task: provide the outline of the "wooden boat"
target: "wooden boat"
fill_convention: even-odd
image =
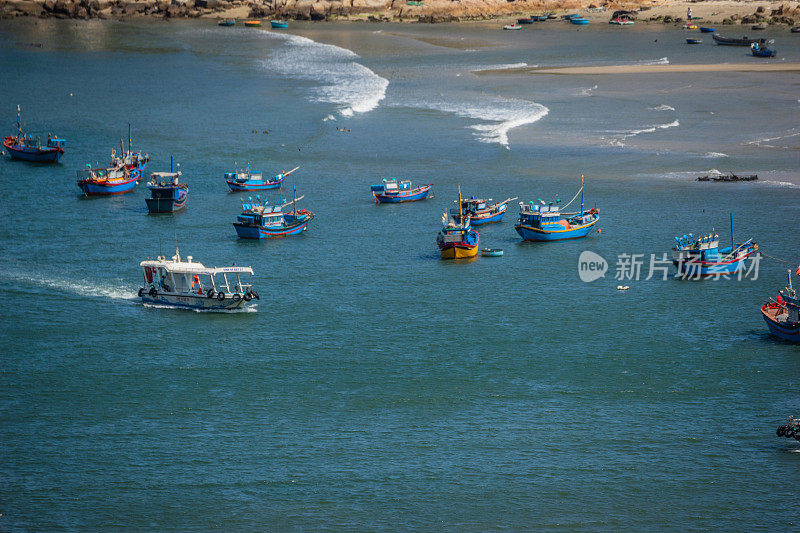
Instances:
[[[766,40],[762,38],[748,38],[746,35],[741,38],[730,38],[719,35],[715,33],[711,36],[718,45],[737,46],[749,46],[754,43],[766,44]]]
[[[281,237],[298,234],[306,230],[308,224],[314,217],[313,213],[305,209],[296,210],[296,202],[304,197],[295,198],[290,202],[274,205],[270,205],[268,200],[261,201],[258,196],[254,203],[251,196],[248,203],[243,204],[241,214],[237,216],[237,221],[233,223],[239,238],[254,239],[260,239]],[[288,212],[283,212],[283,208],[292,205],[292,210]]]
[[[715,28],[713,27],[702,27],[702,26],[699,28],[701,33],[713,33],[715,32]]]
[[[106,168],[89,168],[77,171],[77,185],[83,192],[85,196],[109,196],[125,194],[132,192],[138,180],[138,176],[134,176],[131,172],[124,168],[116,167],[108,167]]]
[[[271,20],[270,24],[273,29],[287,29],[288,27],[288,21]]]
[[[481,256],[488,257],[498,257],[503,256],[503,250],[501,249],[485,248],[481,249]]]
[[[595,208],[584,210],[583,196],[585,188],[582,180],[581,188],[572,200],[564,206],[564,210],[580,195],[581,199],[580,210],[574,213],[562,213],[559,200],[547,204],[541,200],[527,204],[520,202],[520,213],[519,220],[515,228],[519,235],[526,241],[553,241],[580,238],[587,236],[599,219],[599,211]]]
[[[758,245],[750,239],[740,244],[735,244],[733,229],[733,216],[731,213],[731,245],[724,248],[719,248],[719,237],[715,232],[696,237],[691,234],[675,238],[676,242],[673,248],[673,262],[682,278],[698,279],[704,277],[729,275],[739,273],[744,267],[744,261],[752,254],[758,250]]]
[[[520,30],[522,29],[521,25],[517,24],[509,24],[511,25],[506,25],[501,29],[506,30]]]
[[[475,197],[467,199],[462,199],[458,209],[452,209],[450,214],[457,223],[461,222],[462,217],[469,217],[472,225],[477,226],[492,223],[496,223],[501,222],[510,201],[516,200],[517,198],[509,198],[501,202],[491,204],[492,199],[479,199]]]
[[[180,182],[181,173],[179,164],[176,172],[172,172],[172,161],[170,172],[156,172],[151,174],[150,181],[148,187],[151,193],[151,197],[145,199],[148,209],[150,213],[170,213],[175,212],[185,207],[189,189],[187,184]]]
[[[460,216],[460,222],[456,222],[445,212],[442,216],[443,227],[437,236],[437,244],[440,250],[441,259],[456,259],[471,258],[477,255],[479,248],[479,234],[470,226],[470,218],[467,216]],[[461,205],[461,195],[459,186],[459,205]]]
[[[589,23],[589,19],[577,17],[574,17],[570,19],[570,23],[577,25],[588,25]]]
[[[577,13],[573,14],[571,14],[563,15],[563,19],[568,21],[574,18],[578,18],[581,16]]]
[[[218,22],[218,26],[223,26],[227,27],[234,26],[236,22],[235,23],[235,19],[224,19],[226,20],[221,20]]]
[[[758,43],[751,43],[751,52],[753,56],[758,57],[767,57],[767,58],[776,56],[776,50],[769,48]]]
[[[791,272],[789,269],[788,274],[788,285],[778,293],[775,299],[767,302],[761,307],[762,315],[769,328],[771,334],[782,339],[797,343],[800,343],[800,300],[795,289],[792,287]],[[800,266],[795,274],[800,276]]]
[[[520,24],[532,24],[533,22],[532,16],[527,18],[521,18],[517,19],[517,23]]]
[[[530,16],[531,20],[538,22],[543,22],[548,20],[548,15],[539,15],[537,16]]]
[[[687,44],[702,44],[703,41],[700,39],[687,38],[686,40]]]
[[[46,145],[42,146],[41,141],[38,137],[34,137],[23,132],[21,120],[21,109],[19,105],[17,107],[17,135],[10,135],[5,137],[3,141],[3,146],[12,159],[32,162],[49,163],[58,163],[61,157],[64,153],[65,140],[48,134]]]
[[[767,29],[767,25],[765,24],[756,24],[751,26],[751,30],[759,31],[761,30],[765,30]]]
[[[282,172],[270,179],[263,179],[263,171],[252,171],[249,166],[246,169],[235,172],[224,173],[224,177],[231,192],[238,192],[266,190],[280,188],[286,177],[299,168],[299,166],[289,171]]]
[[[246,27],[260,27],[263,23],[259,20],[246,20],[244,23]]]
[[[427,198],[433,184],[423,185],[412,188],[412,182],[409,180],[403,180],[398,183],[397,179],[394,178],[390,179],[383,179],[381,184],[371,185],[371,191],[373,195],[375,203],[399,203],[417,201]]]
[[[548,20],[552,20],[557,19],[557,15],[554,13],[548,13],[546,16]]]
[[[790,29],[791,33],[800,33],[800,26],[795,26]]]
[[[609,19],[609,24],[614,25],[633,25],[634,21],[626,17],[618,17],[610,20]]]
[[[728,174],[710,174],[703,176],[698,177],[697,181],[731,182],[748,181],[754,181],[758,180],[758,175],[747,175],[741,176],[735,175],[732,171]]]
[[[182,261],[178,249],[170,260],[160,255],[156,260],[146,260],[139,263],[143,273],[143,285],[137,292],[143,303],[200,310],[231,310],[245,308],[253,299],[261,299],[251,284],[242,282],[240,274],[248,273],[253,276],[252,267],[236,267],[207,268],[202,263],[194,262],[192,257],[188,256],[186,261]],[[235,275],[235,284],[231,285],[228,275]],[[218,283],[216,277],[222,275],[223,281]]]

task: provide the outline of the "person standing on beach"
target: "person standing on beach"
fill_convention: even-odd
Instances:
[[[692,9],[693,8],[689,7],[687,9],[687,20],[690,21],[692,20]]]

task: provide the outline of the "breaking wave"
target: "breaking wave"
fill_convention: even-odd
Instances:
[[[339,105],[341,115],[350,116],[356,113],[365,113],[376,108],[385,97],[389,81],[378,75],[368,68],[355,61],[359,56],[351,51],[337,46],[319,43],[301,36],[271,32],[261,32],[266,38],[280,39],[284,41],[283,45],[272,51],[268,57],[262,61],[262,66],[268,70],[290,78],[315,81],[323,84],[315,90],[314,100]]]
[[[677,127],[680,125],[679,119],[676,119],[671,122],[666,124],[659,124],[640,129],[617,131],[609,131],[612,135],[607,138],[610,145],[615,146],[625,146],[622,141],[641,134],[653,133],[657,131]]]
[[[727,154],[719,152],[707,152],[702,155],[702,157],[707,158],[725,158],[729,157]]]
[[[663,104],[658,106],[648,108],[651,110],[658,111],[675,111],[674,107],[667,105]]]
[[[789,148],[787,147],[779,147],[769,143],[777,141],[781,141],[787,139],[795,137],[800,136],[800,131],[793,129],[782,135],[775,136],[756,139],[751,141],[747,141],[745,144],[754,146],[772,148]]]
[[[520,63],[503,64],[495,65],[486,65],[470,68],[471,72],[478,72],[494,70],[505,70],[521,68],[528,67],[528,63],[522,62]]]
[[[586,97],[593,96],[593,92],[598,88],[598,85],[593,85],[592,87],[584,88],[580,88],[576,90],[575,95],[576,96],[584,96]]]

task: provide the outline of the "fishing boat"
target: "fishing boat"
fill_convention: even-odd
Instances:
[[[236,22],[235,19],[223,19],[225,20],[220,20],[218,23],[219,26],[224,26],[226,27],[235,26]]]
[[[557,19],[557,15],[554,13],[547,13],[549,14],[545,15],[547,18],[547,20],[553,20]]]
[[[176,247],[176,253],[170,260],[161,255],[154,260],[147,260],[140,262],[143,272],[143,286],[137,291],[144,304],[153,304],[200,310],[231,310],[245,308],[253,299],[261,299],[251,284],[242,282],[240,275],[246,273],[254,275],[252,267],[239,267],[235,266],[216,268],[205,267],[202,263],[194,262],[192,256],[188,256],[186,261],[182,261],[179,252]],[[232,288],[230,279],[229,275],[236,277]],[[221,274],[222,282],[217,280]]]
[[[445,212],[442,216],[443,227],[437,236],[437,244],[440,250],[441,259],[456,259],[471,258],[477,255],[479,248],[479,233],[473,229],[470,224],[470,218],[461,214],[459,223],[454,220]],[[461,204],[461,193],[459,188],[459,207]]]
[[[548,20],[548,15],[539,15],[537,16],[532,16],[530,17],[532,21],[543,22]]]
[[[474,196],[468,199],[462,199],[459,209],[451,209],[450,214],[456,222],[460,222],[463,216],[469,216],[472,225],[477,226],[492,223],[496,223],[501,222],[510,201],[516,200],[517,198],[509,198],[501,202],[493,203],[491,198],[487,199],[479,199]]]
[[[263,23],[259,20],[246,20],[244,23],[246,27],[260,27]]]
[[[697,178],[697,181],[729,182],[750,181],[758,181],[758,175],[744,175],[740,176],[730,172],[729,174],[715,173],[711,173]]]
[[[767,47],[758,43],[751,43],[751,52],[753,56],[758,57],[767,57],[767,58],[776,56],[776,50]]]
[[[800,342],[800,299],[792,285],[791,274],[791,270],[787,271],[788,277],[788,285],[783,289],[779,291],[775,299],[767,302],[761,308],[763,318],[767,324],[771,333],[775,336],[785,340],[791,341],[796,343]],[[800,276],[800,267],[797,268],[796,275]]]
[[[88,168],[77,171],[77,185],[83,192],[85,196],[108,196],[125,194],[132,192],[138,180],[138,176],[134,176],[130,171],[123,167],[118,167],[92,168]]]
[[[381,184],[371,185],[371,191],[373,195],[375,203],[397,203],[417,201],[427,198],[433,184],[422,185],[417,187],[412,187],[412,182],[409,180],[403,180],[399,181],[395,178],[383,179]]]
[[[506,25],[501,29],[506,30],[520,30],[522,29],[521,25],[517,24],[508,24],[510,25]]]
[[[684,278],[696,278],[735,274],[743,270],[745,260],[752,254],[758,250],[758,245],[750,239],[740,244],[735,244],[733,229],[733,216],[731,213],[731,246],[719,248],[719,236],[714,232],[696,237],[691,234],[675,237],[676,243],[673,248],[673,263],[676,267],[680,276]]]
[[[577,13],[573,14],[571,14],[563,15],[563,19],[568,21],[574,18],[578,18],[581,16]]]
[[[730,38],[719,35],[715,33],[711,35],[713,39],[718,45],[735,46],[751,46],[752,43],[766,44],[766,39],[760,38],[748,38],[746,35],[741,38]]]
[[[791,34],[792,33],[800,33],[800,26],[795,26],[790,29]]]
[[[589,23],[589,19],[578,17],[574,17],[570,19],[570,23],[577,25],[588,25]]]
[[[501,249],[485,248],[481,249],[481,256],[488,257],[498,257],[503,256],[503,250]]]
[[[713,27],[702,27],[702,26],[698,29],[703,33],[713,33],[715,32],[715,28]]]
[[[48,133],[46,145],[42,146],[40,138],[32,136],[23,131],[21,119],[21,109],[19,105],[17,107],[17,134],[6,136],[3,142],[3,146],[12,159],[32,162],[49,163],[58,163],[61,157],[64,153],[65,140]]]
[[[683,26],[683,29],[687,29],[692,30],[698,29],[698,26],[693,24],[687,24]]]
[[[587,236],[599,219],[599,211],[595,208],[584,210],[584,194],[585,186],[582,179],[581,188],[571,201],[562,208],[558,199],[553,202],[547,203],[540,199],[535,202],[526,203],[520,202],[519,222],[514,226],[519,235],[526,241],[553,241],[580,238]],[[566,213],[561,211],[573,203],[580,194],[580,211],[572,213]]]
[[[532,24],[534,20],[533,19],[532,17],[528,17],[526,18],[521,18],[517,19],[517,23],[520,24]]]
[[[225,173],[224,176],[227,184],[231,192],[253,191],[275,189],[280,187],[286,177],[299,168],[298,166],[288,171],[282,172],[270,179],[263,179],[263,171],[252,171],[249,166],[246,169],[235,172]]]
[[[254,202],[251,196],[247,203],[243,203],[241,214],[237,216],[237,221],[233,223],[239,238],[254,239],[274,238],[298,234],[306,230],[309,222],[314,218],[314,214],[306,209],[298,210],[295,203],[304,197],[295,198],[291,201],[272,205],[266,199],[262,202],[258,195]],[[291,211],[284,212],[283,208],[292,205]]]
[[[687,44],[702,44],[703,41],[701,39],[687,38],[686,40]]]
[[[622,26],[627,25],[633,25],[634,21],[628,18],[624,17],[617,17],[610,20],[609,19],[609,24],[614,25],[618,25]]]
[[[148,209],[150,213],[171,213],[179,210],[185,207],[189,189],[187,183],[180,183],[181,173],[179,164],[175,173],[172,170],[172,161],[171,159],[170,172],[156,172],[151,174],[148,186],[152,197],[145,199]]]
[[[287,29],[288,27],[288,21],[271,20],[271,27],[275,29]]]
[[[762,23],[763,24],[756,24],[751,26],[751,30],[758,31],[766,30],[767,29],[767,25]]]

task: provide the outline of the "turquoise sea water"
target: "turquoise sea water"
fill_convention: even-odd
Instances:
[[[800,445],[775,436],[775,428],[798,409],[799,348],[769,337],[758,308],[785,283],[787,264],[764,258],[756,281],[613,280],[617,255],[667,253],[676,235],[716,230],[727,241],[729,212],[735,215],[737,241],[753,237],[770,256],[797,262],[800,241],[794,230],[800,206],[800,80],[796,73],[706,73],[622,76],[476,75],[476,70],[506,66],[759,61],[745,49],[684,45],[685,32],[657,27],[580,30],[553,25],[503,33],[490,23],[458,25],[293,24],[289,33],[214,26],[211,22],[138,23],[4,20],[0,25],[0,91],[6,133],[19,103],[30,131],[54,131],[67,139],[68,152],[57,167],[0,161],[2,351],[0,364],[0,529],[297,530],[677,529],[785,530],[797,528],[795,482]],[[459,183],[467,196],[570,199],[583,173],[587,180],[587,203],[600,207],[602,233],[572,243],[522,244],[514,231],[515,205],[502,224],[480,228],[481,245],[504,248],[506,256],[459,263],[440,261],[435,243],[442,211],[452,206]],[[261,299],[256,312],[219,314],[143,307],[136,299],[142,259],[172,252],[176,237],[182,253],[208,265],[252,265]],[[147,216],[144,187],[118,198],[84,199],[73,181],[76,169],[107,159],[130,122],[135,146],[152,155],[148,171],[166,170],[173,155],[191,188],[186,211],[172,216]],[[227,193],[222,174],[249,163],[269,174],[301,165],[290,180],[317,216],[305,235],[268,242],[239,241],[232,226],[243,195]],[[434,199],[404,206],[374,206],[368,185],[395,174],[434,184]],[[605,279],[581,283],[576,262],[582,250],[595,251],[611,263]],[[760,174],[758,184],[697,183],[693,178],[712,168]],[[800,46],[790,33],[774,33],[781,61],[800,60]]]

